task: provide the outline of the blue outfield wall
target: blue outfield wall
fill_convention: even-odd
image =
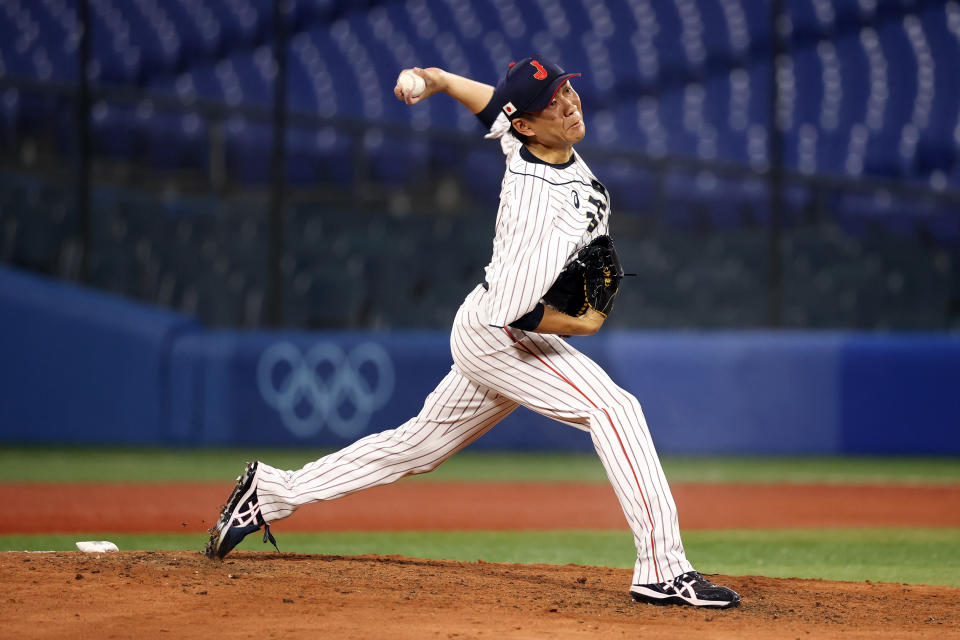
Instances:
[[[115,296],[89,292],[66,283],[0,268],[0,437],[4,441],[154,444],[168,439],[168,353],[180,333],[200,329],[190,317],[140,305]]]
[[[192,318],[35,276],[0,268],[0,442],[177,445],[341,446],[367,434],[398,426],[412,416],[452,364],[446,332],[288,332],[212,330],[199,325]],[[865,334],[842,332],[653,332],[611,331],[572,342],[609,371],[613,380],[639,397],[659,451],[671,454],[960,454],[960,334]],[[475,443],[473,449],[591,449],[587,434],[520,409]]]

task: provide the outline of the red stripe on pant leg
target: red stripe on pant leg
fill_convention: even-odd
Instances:
[[[595,408],[602,410],[606,416],[616,436],[635,481],[645,509],[650,527],[650,541],[653,561],[657,582],[662,582],[656,557],[656,550],[654,536],[654,524],[650,510],[636,472],[617,429],[609,413],[605,408],[601,408],[572,382],[546,362],[525,345],[518,341],[507,328],[503,328],[515,345],[527,352],[574,389],[581,395]]]

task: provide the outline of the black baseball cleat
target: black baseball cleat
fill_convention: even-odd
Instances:
[[[630,593],[636,601],[652,604],[663,605],[673,604],[724,609],[739,606],[740,598],[736,592],[728,588],[713,583],[709,581],[696,571],[690,571],[663,583],[631,586]]]
[[[209,530],[211,534],[204,552],[208,558],[222,559],[248,535],[264,527],[264,543],[270,542],[279,551],[275,539],[260,512],[256,488],[256,472],[259,464],[255,461],[246,463],[245,471],[237,479],[236,485],[221,511],[217,524]]]

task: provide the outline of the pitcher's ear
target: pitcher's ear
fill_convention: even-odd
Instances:
[[[527,118],[519,117],[512,121],[512,125],[515,131],[523,135],[528,136],[534,135],[534,132]]]

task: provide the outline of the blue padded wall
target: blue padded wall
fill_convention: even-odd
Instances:
[[[71,285],[0,268],[0,439],[5,441],[98,443],[113,444],[153,444],[167,440],[168,354],[176,335],[197,327],[191,318],[135,303],[110,295],[82,290]]]
[[[205,329],[187,317],[36,277],[0,269],[0,442],[198,445],[342,446],[365,435],[398,426],[418,412],[424,399],[452,365],[446,332],[234,331]],[[615,330],[571,342],[606,368],[616,382],[638,396],[659,451],[672,454],[960,454],[960,334],[872,334],[841,332],[668,332]],[[472,448],[590,450],[588,435],[520,409],[475,443]]]

